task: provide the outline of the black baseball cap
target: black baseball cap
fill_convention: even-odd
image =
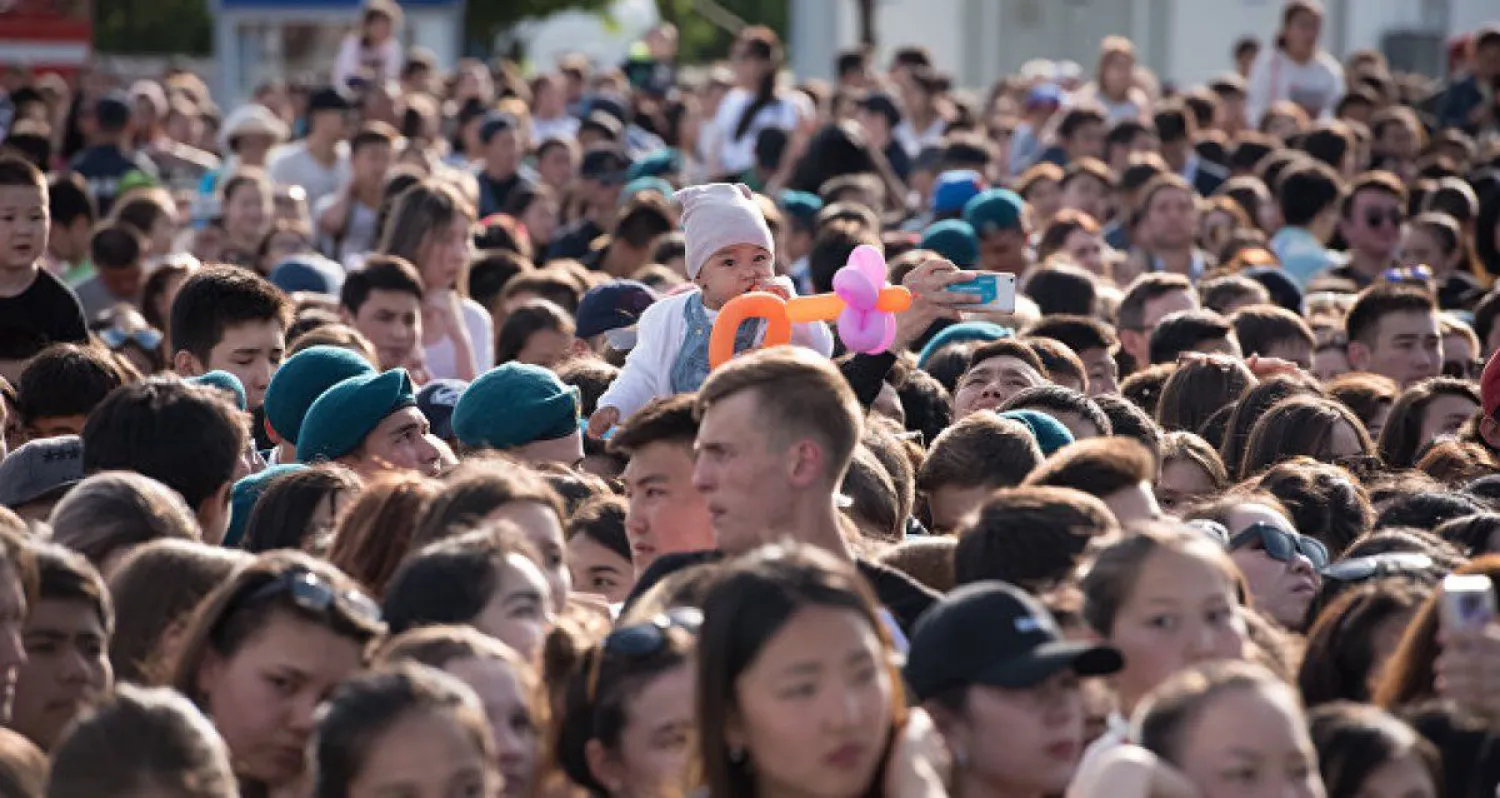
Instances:
[[[896,100],[887,92],[874,91],[857,100],[857,107],[884,116],[892,128],[901,121],[902,115]]]
[[[515,116],[507,112],[492,110],[487,113],[480,127],[479,136],[481,143],[488,144],[493,137],[499,133],[519,128],[519,122]]]
[[[598,146],[588,150],[583,156],[580,165],[580,176],[584,179],[593,180],[607,184],[623,184],[626,173],[632,162],[622,149],[609,146]]]
[[[921,702],[950,690],[978,684],[1019,690],[1036,685],[1057,673],[1069,669],[1081,676],[1100,676],[1115,673],[1123,667],[1123,657],[1113,646],[1066,640],[1049,612],[1033,597],[1008,583],[989,581],[966,585],[951,592],[921,616],[913,632],[905,672],[908,685]]]
[[[325,111],[332,111],[347,112],[354,107],[350,99],[333,86],[326,86],[315,90],[309,95],[307,103],[307,114],[311,114]]]

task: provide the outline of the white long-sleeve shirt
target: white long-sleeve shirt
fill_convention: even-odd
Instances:
[[[462,299],[463,321],[468,330],[477,374],[481,374],[494,366],[494,332],[492,319],[484,307],[466,296]],[[451,337],[445,337],[436,342],[425,346],[425,365],[430,376],[435,379],[458,378],[460,373],[457,362],[457,350]]]
[[[351,78],[363,74],[367,67],[376,69],[377,73],[366,77],[385,83],[393,82],[399,79],[404,59],[401,43],[394,36],[377,47],[368,49],[362,46],[359,33],[351,33],[344,38],[336,58],[332,74],[334,86],[345,88]]]
[[[1345,89],[1344,72],[1338,60],[1328,53],[1321,50],[1306,63],[1300,64],[1278,49],[1272,48],[1261,53],[1252,65],[1247,85],[1246,113],[1250,125],[1259,125],[1262,117],[1273,102],[1289,100],[1303,107],[1314,118],[1326,118],[1331,116]]]
[[[687,328],[684,307],[699,291],[694,290],[670,296],[655,302],[643,312],[638,322],[637,344],[631,352],[621,373],[601,397],[597,406],[617,408],[622,422],[653,400],[674,395],[671,374],[686,335]],[[833,349],[833,334],[825,323],[793,324],[792,343],[812,349],[825,356],[831,356]],[[718,313],[705,307],[704,312],[712,323]]]

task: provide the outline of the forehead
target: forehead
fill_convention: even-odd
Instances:
[[[1040,376],[1033,367],[1018,358],[1008,355],[998,355],[975,364],[969,370],[969,374],[985,376],[995,375],[1024,374],[1028,376]]]
[[[413,294],[404,291],[384,289],[373,289],[368,296],[366,305],[377,305],[383,308],[395,308],[417,310],[420,306],[420,300]]]
[[[756,422],[760,409],[759,397],[756,390],[746,389],[712,403],[703,414],[698,434],[698,442],[715,442],[747,437],[752,438],[757,437],[755,433]]]
[[[1392,337],[1400,335],[1431,335],[1436,336],[1440,334],[1440,324],[1435,313],[1417,311],[1398,311],[1385,314],[1379,319],[1377,330],[1380,337]]]
[[[51,630],[97,632],[102,632],[101,608],[95,603],[81,598],[70,598],[53,597],[41,599],[29,612],[27,620],[27,630]]]
[[[1390,205],[1398,205],[1400,201],[1398,197],[1387,189],[1379,186],[1368,186],[1358,190],[1352,197],[1351,202],[1355,208],[1378,207]]]
[[[372,431],[371,435],[391,434],[413,423],[425,428],[427,420],[415,406],[402,408],[385,417]]]
[[[747,259],[759,254],[769,254],[766,249],[757,245],[745,243],[740,243],[721,248],[714,253],[714,258],[724,258]]]
[[[692,461],[691,444],[664,440],[646,444],[634,450],[621,476],[627,480],[664,471],[679,466],[690,469]]]
[[[44,188],[37,186],[0,186],[0,206],[47,206],[47,195]]]
[[[232,350],[253,348],[270,349],[281,348],[284,343],[284,332],[279,322],[272,320],[248,321],[226,326],[223,331],[219,348]]]

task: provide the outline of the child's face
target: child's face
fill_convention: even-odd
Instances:
[[[0,270],[18,270],[28,268],[46,251],[50,221],[47,192],[44,188],[35,186],[0,186]]]
[[[751,244],[737,244],[720,250],[710,257],[698,274],[695,283],[702,289],[705,305],[717,309],[730,300],[751,291],[774,277],[774,260],[771,253],[762,247]]]

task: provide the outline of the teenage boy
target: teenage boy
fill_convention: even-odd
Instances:
[[[1122,527],[1137,521],[1159,520],[1165,516],[1156,501],[1152,487],[1157,471],[1156,459],[1145,447],[1131,439],[1110,437],[1079,441],[1061,449],[1030,474],[1024,484],[1028,486],[1047,486],[1073,488],[1090,494],[1101,500],[1111,511]]]
[[[704,498],[693,482],[695,440],[699,425],[694,416],[694,395],[680,395],[652,403],[635,414],[612,435],[609,446],[611,451],[629,458],[621,477],[628,501],[625,530],[632,549],[632,558],[637,574],[643,573],[661,555],[714,549],[713,521]]]
[[[1348,264],[1330,270],[1330,275],[1351,280],[1362,289],[1374,283],[1390,268],[1395,265],[1408,198],[1405,186],[1398,177],[1387,172],[1374,171],[1355,177],[1342,203],[1339,230],[1348,245]]]
[[[107,470],[132,470],[154,479],[179,493],[196,514],[204,542],[214,546],[222,540],[229,521],[229,501],[231,484],[246,472],[242,456],[249,441],[243,415],[217,389],[194,385],[169,377],[154,377],[116,389],[91,413],[82,433],[85,473],[92,474]]]
[[[17,385],[18,402],[21,420],[31,440],[79,434],[89,414],[113,391],[125,383],[125,376],[110,356],[96,348],[70,344],[56,344],[44,350],[29,362]]]
[[[344,142],[348,134],[350,113],[354,105],[336,88],[328,85],[313,92],[308,98],[306,115],[307,132],[302,140],[281,149],[272,157],[268,169],[269,177],[279,185],[303,187],[309,207],[317,207],[324,197],[333,194],[350,181],[350,153]]]
[[[521,125],[514,115],[500,111],[492,111],[483,119],[478,132],[482,158],[476,177],[479,188],[478,217],[482,218],[504,211],[518,203],[523,196],[535,192],[532,181],[521,172],[521,163],[526,149],[522,140]]]
[[[1306,372],[1312,369],[1312,356],[1316,343],[1315,334],[1300,315],[1281,307],[1269,305],[1251,305],[1235,312],[1229,319],[1234,331],[1234,336],[1245,356],[1256,356],[1286,360],[1296,364]]]
[[[1360,295],[1345,318],[1348,358],[1352,369],[1386,376],[1406,388],[1439,374],[1443,363],[1442,333],[1438,308],[1432,296],[1422,289],[1396,284],[1381,284],[1367,290]]]
[[[118,304],[138,305],[146,273],[143,261],[147,245],[145,239],[127,224],[107,224],[94,231],[90,244],[94,274],[73,286],[88,318],[93,318]]]
[[[1096,396],[1118,393],[1119,369],[1116,358],[1120,348],[1120,342],[1113,329],[1106,324],[1090,317],[1059,314],[1042,318],[1026,330],[1026,337],[1056,340],[1075,351],[1085,368],[1088,394]]]
[[[1313,278],[1343,261],[1325,247],[1338,228],[1342,181],[1332,168],[1324,164],[1309,161],[1286,171],[1281,178],[1277,195],[1277,205],[1281,210],[1285,224],[1271,239],[1270,248],[1280,261],[1284,272],[1304,287]]]
[[[1019,485],[1034,468],[1042,462],[1043,455],[1035,439],[1022,422],[1002,418],[990,413],[975,413],[955,423],[935,439],[916,479],[916,487],[926,502],[928,528],[935,534],[949,534],[957,530],[965,517],[982,503],[985,497],[998,488]]]
[[[570,468],[577,467],[583,459],[580,391],[575,387],[566,385],[550,370],[534,365],[510,362],[490,370],[471,383],[455,405],[451,421],[454,433],[461,444],[471,450],[493,449],[502,451],[522,461],[538,465],[554,463]]]
[[[89,259],[89,247],[93,228],[98,215],[95,204],[80,176],[70,173],[54,178],[49,186],[49,204],[51,222],[46,253],[46,268],[69,285],[76,284],[93,272]]]
[[[196,377],[214,370],[224,370],[238,378],[246,391],[248,409],[253,412],[262,408],[266,389],[285,353],[285,331],[288,325],[289,308],[285,296],[267,281],[245,269],[229,266],[218,266],[201,269],[186,280],[172,304],[170,323],[173,370],[185,377]]]
[[[414,266],[404,259],[396,256],[378,255],[370,258],[361,269],[348,273],[340,291],[340,313],[342,320],[366,337],[375,347],[381,371],[407,366],[415,362],[422,336],[421,319],[423,288],[420,276]]]
[[[29,162],[19,157],[0,157],[0,341],[26,340],[42,345],[53,342],[85,343],[88,339],[84,312],[76,296],[53,274],[43,267],[47,257],[50,219],[48,187],[43,174]],[[23,358],[9,358],[0,363],[0,375],[14,381],[24,363],[17,361],[32,354],[17,351]],[[6,344],[7,356],[12,347]]]
[[[113,684],[113,670],[108,656],[115,618],[109,592],[97,570],[83,556],[57,545],[39,544],[33,547],[39,576],[36,602],[27,617],[22,638],[28,661],[19,669],[11,728],[25,736],[43,751],[52,751],[73,719],[110,694]]]
[[[317,203],[312,205],[324,253],[342,263],[346,269],[353,269],[375,246],[376,225],[386,179],[393,163],[396,132],[385,123],[371,122],[363,126],[353,138],[350,145],[350,179],[344,189],[326,195]]]
[[[347,379],[330,388],[311,405],[302,424],[297,442],[297,456],[302,463],[335,462],[348,467],[366,481],[393,470],[416,472],[428,476],[436,476],[444,466],[443,444],[431,435],[430,424],[418,409],[410,378],[402,368],[381,373],[369,373]]]

